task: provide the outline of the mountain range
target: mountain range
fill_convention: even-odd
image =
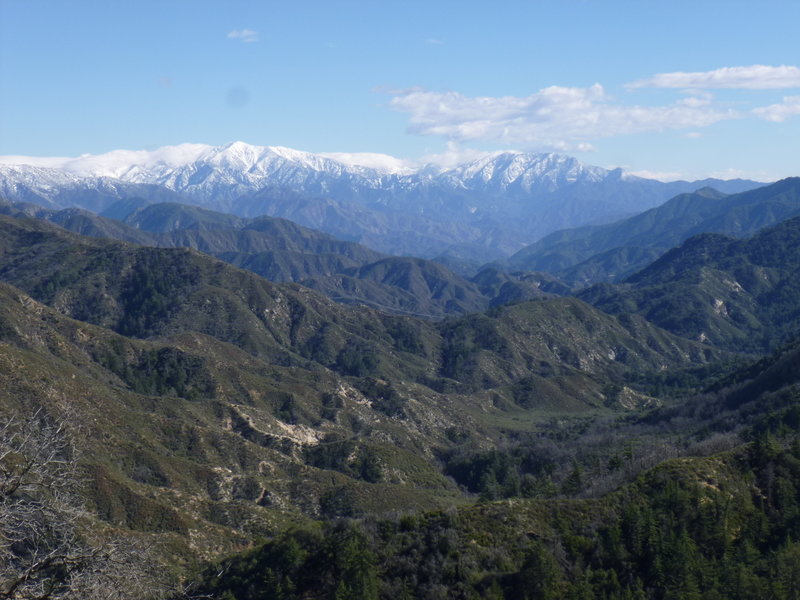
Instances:
[[[800,179],[791,178],[750,191],[727,195],[710,188],[678,196],[653,209],[615,223],[556,232],[507,259],[482,266],[475,275],[466,278],[437,263],[423,259],[385,255],[353,242],[343,241],[283,219],[266,216],[247,218],[178,203],[148,203],[134,199],[122,200],[110,205],[104,214],[119,216],[115,220],[80,209],[48,209],[33,204],[0,202],[0,212],[32,216],[48,220],[77,233],[159,247],[191,247],[278,282],[296,282],[320,291],[338,302],[367,305],[389,312],[433,318],[465,314],[514,301],[568,294],[571,288],[618,280],[633,273],[693,234],[706,231],[745,235],[800,213]]]
[[[586,196],[607,207],[602,192],[631,179],[551,156],[495,155],[466,168],[418,170],[386,157],[321,156],[235,144],[219,150],[198,145],[2,168],[17,178],[0,205],[0,469],[0,517],[23,537],[1,536],[0,596],[25,578],[25,585],[73,586],[71,566],[118,586],[91,558],[128,556],[112,564],[132,581],[150,582],[158,571],[170,587],[122,593],[144,599],[459,598],[794,598],[800,576],[800,395],[798,389],[800,322],[800,178],[742,191],[722,185],[687,190],[614,223],[555,231],[511,257],[470,244],[436,261],[388,254],[356,242],[260,212],[265,205],[326,219],[355,233],[368,222],[389,246],[411,239],[388,226],[405,222],[421,249],[478,221],[456,223],[459,206],[438,196],[461,186],[461,202],[502,192],[499,203],[522,222],[526,201]],[[92,550],[61,567],[25,571],[42,549],[77,541]],[[206,185],[210,198],[228,188],[229,207],[250,205],[252,213],[215,211],[177,188]],[[425,176],[435,218],[400,212],[394,204],[406,184],[409,207]],[[57,453],[37,450],[38,430],[56,432]],[[360,180],[376,173],[399,186],[390,194]],[[250,193],[250,184],[284,168],[284,180]],[[635,196],[619,187],[618,209]],[[487,253],[493,260],[464,276]],[[493,236],[511,230],[492,220]],[[63,530],[64,513],[80,515]]]
[[[460,276],[439,263],[412,257],[398,257],[382,254],[354,242],[341,241],[329,235],[300,226],[288,220],[271,217],[242,218],[183,204],[171,203],[149,204],[135,210],[121,221],[104,217],[76,208],[55,210],[24,203],[7,204],[0,201],[0,213],[44,219],[79,234],[158,247],[187,247],[196,249],[263,276],[274,282],[296,282],[320,291],[338,302],[367,305],[389,312],[432,318],[476,312],[510,300],[542,297],[567,290],[566,286],[543,274],[510,275],[494,270],[484,273],[474,282]],[[118,208],[116,204],[109,208],[113,215]]]
[[[148,559],[184,577],[194,575],[197,595],[222,598],[381,597],[477,598],[572,597],[644,598],[749,597],[768,587],[772,598],[789,599],[797,573],[800,452],[797,384],[800,217],[796,215],[797,178],[729,195],[709,188],[673,198],[652,211],[603,227],[561,232],[552,238],[553,255],[605,266],[602,282],[575,292],[552,275],[527,271],[506,272],[500,260],[467,279],[432,261],[388,255],[279,218],[221,213],[182,203],[110,195],[101,216],[83,209],[0,202],[0,412],[64,423],[79,461],[86,524],[119,540],[142,540],[155,550]],[[194,563],[245,549],[197,574]],[[656,258],[639,268],[637,247]]]
[[[192,249],[147,247],[77,235],[49,222],[20,215],[0,219],[0,414],[36,414],[67,421],[81,432],[74,442],[80,453],[86,503],[98,525],[117,536],[149,540],[169,567],[188,574],[192,561],[253,545],[248,553],[209,567],[196,584],[201,595],[254,598],[277,589],[285,597],[330,596],[339,584],[372,574],[371,597],[396,597],[404,589],[420,596],[457,597],[460,589],[478,597],[517,598],[533,582],[556,595],[613,589],[661,599],[663,589],[735,589],[723,575],[731,564],[755,586],[792,579],[796,511],[800,497],[794,484],[800,452],[769,440],[769,433],[790,437],[797,429],[797,345],[758,360],[718,348],[741,339],[724,328],[704,342],[688,340],[650,323],[649,302],[670,286],[726,286],[759,302],[771,298],[746,331],[755,339],[796,335],[797,298],[792,287],[800,230],[796,220],[785,221],[744,241],[709,233],[694,237],[622,285],[606,285],[606,296],[586,297],[600,307],[611,294],[655,288],[655,293],[627,296],[608,314],[576,298],[541,299],[440,321],[391,316],[368,308],[342,306],[295,284],[275,284]],[[340,566],[359,547],[363,570]],[[660,565],[674,563],[683,569],[667,576]],[[739,322],[727,306],[716,318]]]
[[[497,153],[450,168],[429,165],[413,168],[392,157],[369,155],[320,155],[279,147],[261,147],[235,142],[218,147],[190,144],[139,152],[119,151],[73,159],[17,157],[0,157],[0,197],[58,208],[77,206],[100,214],[117,201],[136,197],[148,202],[178,201],[248,217],[265,214],[284,218],[387,253],[428,258],[445,255],[481,263],[510,255],[556,229],[607,222],[654,207],[672,196],[711,185],[723,192],[737,192],[759,186],[757,182],[709,180],[665,183],[583,164],[571,157],[554,154]]]
[[[179,536],[173,543],[187,544],[190,530],[203,530],[190,542],[206,550],[292,519],[338,514],[345,509],[331,502],[345,488],[358,510],[433,508],[461,501],[457,486],[440,472],[441,451],[470,443],[482,448],[525,424],[527,411],[561,414],[627,410],[656,401],[627,385],[643,373],[705,366],[728,355],[709,346],[676,337],[635,316],[622,321],[571,297],[531,302],[438,322],[386,315],[368,308],[339,306],[311,290],[292,284],[276,284],[190,249],[144,247],[72,234],[46,221],[0,216],[0,395],[3,414],[41,411],[55,418],[75,418],[84,430],[79,443],[89,477],[89,502],[103,519],[115,526],[153,534]]]

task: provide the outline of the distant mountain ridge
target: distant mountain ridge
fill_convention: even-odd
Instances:
[[[739,239],[716,233],[705,233],[694,236],[619,284],[599,284],[581,291],[577,296],[610,314],[637,314],[675,334],[736,351],[762,352],[771,350],[797,336],[800,313],[796,304],[800,293],[800,215],[765,229],[746,239]]]
[[[284,219],[265,216],[249,219],[176,203],[151,204],[134,210],[122,221],[106,218],[81,209],[52,210],[22,203],[11,205],[0,202],[0,212],[15,216],[30,216],[55,223],[72,232],[97,238],[108,238],[148,246],[167,248],[192,248],[258,274],[274,282],[297,282],[322,292],[339,303],[368,305],[386,312],[434,318],[486,310],[498,298],[511,294],[516,300],[552,295],[539,288],[534,276],[527,276],[528,283],[499,289],[480,288],[476,284],[455,274],[444,266],[429,260],[385,255],[353,242],[339,240],[327,234],[306,228]],[[112,206],[110,211],[116,213],[119,208]]]
[[[0,212],[19,213],[46,219],[76,233],[160,247],[191,247],[278,282],[296,282],[317,290],[340,303],[363,304],[391,313],[437,318],[480,311],[509,302],[571,293],[569,287],[616,280],[631,275],[692,235],[707,232],[747,235],[800,213],[800,178],[790,178],[740,194],[726,195],[710,187],[674,197],[658,207],[616,223],[555,232],[513,256],[507,262],[485,265],[473,276],[459,275],[434,261],[387,255],[350,241],[343,241],[284,219],[266,216],[246,218],[179,203],[150,204],[142,200],[121,200],[109,206],[105,213],[123,220],[113,220],[77,209],[51,210],[28,204],[0,205]]]
[[[800,214],[800,177],[785,179],[770,185],[736,194],[727,195],[713,188],[704,188],[693,193],[678,195],[659,206],[629,218],[613,223],[555,232],[513,255],[507,262],[509,268],[552,273],[572,284],[585,285],[627,276],[644,267],[668,250],[694,235],[711,232],[737,236],[751,235],[763,228]]]
[[[448,254],[484,262],[510,254],[555,229],[608,221],[649,208],[671,197],[710,184],[685,182],[664,183],[584,164],[571,157],[556,154],[496,153],[448,169],[429,165],[413,168],[389,157],[361,161],[378,167],[358,164],[359,156],[326,155],[235,142],[217,147],[187,144],[144,152],[119,151],[74,159],[56,158],[0,157],[0,195],[10,200],[34,202],[55,208],[77,206],[100,213],[116,201],[139,197],[149,202],[181,201],[243,216],[269,215],[286,217],[304,225],[393,254],[415,254],[427,257]],[[737,180],[729,182],[710,182],[724,192],[736,192],[758,186],[757,182]]]

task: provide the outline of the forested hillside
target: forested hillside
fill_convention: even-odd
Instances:
[[[107,218],[79,209],[48,210],[29,204],[0,204],[0,211],[12,215],[26,215],[50,221],[78,234],[157,247],[195,249],[256,273],[274,282],[296,282],[320,291],[337,302],[370,306],[386,312],[430,318],[479,312],[507,298],[526,299],[548,295],[535,280],[528,285],[505,275],[513,283],[505,290],[484,287],[457,275],[441,264],[417,258],[387,256],[356,243],[339,240],[329,235],[300,226],[284,219],[265,217],[246,219],[177,203],[153,204],[138,208],[121,201],[108,209],[121,220]],[[564,285],[550,290],[564,291]]]
[[[294,529],[242,555],[211,566],[196,590],[226,599],[331,597],[376,598],[642,598],[795,599],[800,579],[800,544],[794,540],[798,533],[800,446],[785,451],[765,437],[746,449],[712,458],[669,460],[603,500],[509,501],[481,504],[454,511],[334,523],[310,529]]]
[[[343,305],[297,284],[277,284],[192,249],[150,247],[75,234],[20,213],[0,217],[0,410],[4,416],[27,415],[77,432],[64,440],[79,472],[81,507],[92,525],[79,530],[87,543],[105,536],[150,545],[146,561],[163,566],[165,579],[141,592],[143,597],[169,595],[180,577],[190,585],[188,595],[224,598],[670,598],[758,596],[789,599],[796,573],[798,385],[798,347],[780,344],[796,337],[793,286],[797,221],[792,219],[743,241],[713,234],[693,238],[621,285],[590,288],[583,297],[526,299],[438,322]],[[475,284],[513,299],[523,285],[556,289],[559,282],[542,277],[530,282],[485,269]],[[709,299],[709,311],[696,313],[705,337],[684,328],[692,294]],[[196,232],[205,236],[219,231],[198,211]],[[721,311],[709,282],[719,282],[728,293]],[[754,307],[747,320],[736,319],[738,306]],[[412,286],[415,270],[402,274]],[[268,228],[291,226],[264,220]],[[764,359],[756,353],[778,348]]]
[[[507,262],[511,269],[544,271],[557,275],[571,284],[580,286],[621,279],[641,269],[668,250],[694,235],[711,232],[740,237],[752,236],[759,230],[800,214],[800,178],[788,178],[770,185],[736,194],[727,195],[710,188],[679,195],[659,206],[615,223],[560,231],[549,235],[513,255]]]
[[[611,314],[635,313],[679,335],[698,340],[708,340],[720,347],[758,352],[770,349],[796,335],[798,328],[798,289],[800,261],[800,218],[796,217],[762,231],[750,238],[741,240],[717,234],[704,234],[691,238],[618,286],[600,285],[582,291],[578,296]]]
[[[553,500],[525,499],[525,488],[506,488],[507,500],[490,502],[485,490],[478,505],[440,512],[346,521],[293,530],[246,553],[212,565],[198,581],[198,590],[223,598],[312,597],[417,598],[439,597],[454,598],[795,598],[800,580],[800,547],[794,540],[800,531],[800,431],[799,354],[796,345],[735,371],[683,404],[656,409],[634,419],[619,420],[612,428],[596,423],[568,438],[589,461],[572,463],[576,467]],[[509,465],[526,466],[547,455],[541,444],[488,455],[471,465],[471,472],[508,477]],[[651,457],[659,465],[638,473],[656,440],[682,458]],[[623,482],[625,474],[635,479],[609,494],[597,485],[605,478]]]

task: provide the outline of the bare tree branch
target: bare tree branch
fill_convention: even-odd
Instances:
[[[150,548],[129,536],[108,537],[102,533],[105,528],[84,508],[81,493],[82,480],[74,444],[64,421],[56,421],[37,411],[30,419],[0,418],[0,600],[155,600],[173,592]]]

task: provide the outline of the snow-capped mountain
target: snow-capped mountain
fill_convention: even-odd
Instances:
[[[554,154],[530,154],[506,152],[492,155],[457,166],[442,173],[440,177],[456,186],[461,182],[465,187],[474,189],[479,187],[505,189],[515,185],[521,190],[529,192],[534,189],[539,188],[552,191],[580,180],[584,181],[599,182],[608,176],[609,171],[599,167],[588,166],[571,157]]]
[[[433,236],[437,243],[421,243],[422,252],[438,253],[460,244],[478,245],[489,251],[484,257],[505,254],[556,229],[606,221],[648,209],[681,192],[695,189],[690,182],[665,183],[584,164],[572,157],[557,154],[495,153],[447,169],[433,165],[415,165],[386,155],[332,153],[323,155],[274,146],[254,146],[239,141],[220,146],[185,144],[148,151],[119,150],[100,155],[85,155],[75,158],[0,157],[0,195],[8,200],[33,202],[54,207],[78,206],[100,213],[118,200],[136,197],[148,202],[169,200],[188,202],[216,210],[250,216],[261,212],[285,217],[287,211],[303,224],[356,240],[361,229],[388,241],[379,250],[413,252],[422,236]],[[753,182],[721,183],[728,187],[721,191],[739,191],[758,185]],[[307,208],[298,213],[289,199]]]
[[[217,147],[195,144],[165,147],[152,151],[115,151],[100,155],[85,155],[73,158],[0,157],[0,165],[14,166],[3,171],[4,179],[24,181],[28,186],[41,181],[41,188],[73,184],[80,180],[110,178],[129,183],[160,185],[196,200],[218,202],[269,187],[280,187],[307,194],[324,193],[336,182],[346,181],[355,194],[359,188],[396,193],[431,185],[459,191],[475,191],[501,193],[513,188],[523,192],[538,190],[549,192],[577,182],[600,182],[609,175],[609,170],[585,165],[573,158],[554,154],[495,153],[449,169],[444,169],[428,164],[415,169],[398,159],[384,155],[333,154],[325,155],[272,146],[254,146],[239,141]]]

